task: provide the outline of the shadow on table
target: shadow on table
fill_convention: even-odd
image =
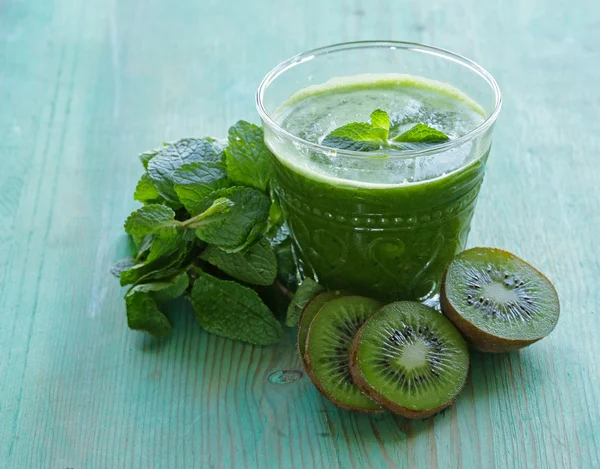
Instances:
[[[337,408],[323,397],[323,408],[322,412],[330,422],[330,433],[319,436],[336,438],[340,436],[338,426],[345,432],[349,427],[359,432],[362,440],[373,440],[380,445],[390,441],[400,442],[407,438],[412,438],[420,433],[433,431],[434,426],[447,424],[454,418],[458,408],[465,407],[473,407],[480,404],[488,406],[490,401],[497,401],[508,398],[507,394],[514,391],[514,385],[515,373],[519,376],[521,386],[530,384],[524,381],[520,369],[528,365],[527,354],[522,352],[514,352],[503,354],[489,354],[473,351],[471,355],[471,367],[469,377],[464,389],[457,399],[456,403],[432,417],[422,420],[412,420],[388,413],[370,415],[350,412]]]

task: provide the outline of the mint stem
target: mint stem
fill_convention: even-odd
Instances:
[[[205,220],[213,215],[225,213],[229,211],[234,204],[232,201],[226,198],[220,198],[215,200],[209,208],[200,214],[193,217],[179,224],[179,228],[182,229],[195,228],[204,224],[211,222],[213,220]]]
[[[294,295],[279,279],[275,279],[274,285],[290,300],[292,300],[294,296]]]

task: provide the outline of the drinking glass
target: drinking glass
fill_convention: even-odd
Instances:
[[[384,300],[435,301],[445,269],[456,253],[464,249],[491,145],[493,128],[501,107],[501,94],[495,79],[478,64],[453,52],[421,44],[389,41],[365,41],[339,44],[304,52],[280,63],[265,76],[257,91],[256,102],[263,124],[266,144],[273,154],[274,188],[290,231],[301,275],[312,277],[329,289],[339,289]],[[384,150],[368,153],[330,148],[295,135],[284,129],[277,109],[296,92],[309,86],[322,84],[331,79],[365,74],[405,74],[448,84],[466,94],[482,108],[486,117],[481,124],[464,135],[437,145],[387,154]]]

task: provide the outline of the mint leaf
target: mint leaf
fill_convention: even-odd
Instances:
[[[185,243],[185,232],[181,231],[170,237],[162,237],[154,236],[152,239],[145,262],[148,263],[158,259],[161,257],[171,254],[179,250]]]
[[[234,248],[227,248],[221,247],[222,250],[229,253],[239,252],[243,252],[256,243],[256,241],[266,234],[266,230],[268,225],[268,221],[261,221],[254,225],[250,231],[244,243]]]
[[[390,121],[388,114],[384,110],[377,109],[370,114],[371,123],[350,123],[336,129],[326,136],[321,143],[326,146],[347,150],[367,152],[377,150],[383,147],[387,146],[387,140],[389,135]]]
[[[178,266],[178,256],[174,255],[169,256],[165,256],[151,262],[144,261],[136,264],[130,268],[121,272],[120,277],[120,282],[121,286],[141,283],[145,280],[155,280],[158,278],[167,278],[172,276],[172,274],[163,274],[163,272],[168,271],[171,267]]]
[[[378,131],[374,132],[371,124],[365,123],[350,123],[334,130],[324,138],[321,144],[329,147],[355,151],[373,151],[379,149],[384,142],[381,139]]]
[[[346,137],[358,142],[359,141],[371,141],[378,138],[373,133],[371,124],[367,123],[349,123],[332,131],[328,136],[342,137]]]
[[[344,150],[367,152],[374,151],[380,149],[380,145],[372,141],[355,141],[348,137],[342,137],[330,136],[328,135],[321,143],[322,145],[333,148]]]
[[[277,278],[280,280],[287,289],[295,290],[297,287],[297,270],[292,245],[291,237],[287,225],[283,224],[276,233],[270,240],[276,255],[278,270]]]
[[[119,277],[121,273],[132,268],[135,264],[135,258],[130,256],[119,260],[111,266],[110,271],[114,276]]]
[[[151,159],[159,153],[162,148],[158,148],[158,149],[146,151],[142,153],[141,152],[138,156],[145,170],[148,168],[148,164]]]
[[[282,209],[280,205],[277,201],[272,201],[269,211],[269,214],[267,222],[266,232],[268,236],[274,236],[278,231],[283,224],[283,214]]]
[[[238,280],[252,284],[259,285],[271,285],[274,281],[277,274],[277,262],[274,251],[269,242],[264,237],[260,241],[252,246],[244,252],[228,253],[213,245],[209,245],[202,254],[201,258]]]
[[[226,156],[227,170],[230,179],[234,182],[257,189],[261,191],[266,191],[272,172],[271,160],[272,156],[264,141],[264,136],[262,128],[250,123],[243,121],[239,121],[233,126],[229,128],[229,144],[225,151]]]
[[[298,324],[302,311],[308,302],[318,293],[324,290],[323,287],[307,276],[299,287],[289,305],[286,317],[286,325],[290,327],[296,326]]]
[[[175,251],[167,252],[151,260],[145,260],[136,264],[128,270],[121,272],[120,279],[121,285],[147,283],[170,278],[177,276],[188,269],[194,259],[197,255],[194,246],[194,242],[186,242],[179,245]]]
[[[227,252],[237,252],[258,238],[266,226],[270,203],[269,198],[263,193],[255,189],[237,186],[225,189],[221,189],[214,192],[197,205],[194,212],[202,212],[208,209],[216,199],[225,198],[234,203],[229,212],[210,223],[202,224],[196,228],[196,235],[201,240],[219,247]]]
[[[370,118],[371,120],[372,132],[377,135],[379,139],[386,143],[389,135],[390,124],[390,120],[388,115],[384,110],[377,109],[371,113]]]
[[[220,280],[205,273],[201,272],[192,289],[191,299],[199,324],[207,331],[227,338],[244,341],[252,344],[265,345],[277,343],[282,339],[283,333],[281,325],[260,298],[256,292],[235,282]]]
[[[184,165],[173,172],[174,189],[179,199],[186,209],[191,212],[194,211],[194,207],[215,190],[228,187],[230,185],[225,167],[222,163],[207,161],[198,161]]]
[[[135,255],[135,261],[138,262],[144,259],[148,254],[151,248],[154,238],[152,235],[146,235],[141,237],[137,236],[131,236],[135,242],[137,251]],[[135,241],[136,239],[139,241]]]
[[[158,308],[157,301],[162,301],[178,297],[184,292],[188,285],[189,280],[188,275],[184,273],[174,278],[166,281],[142,284],[135,286],[129,290],[125,297],[126,304],[128,325],[131,329],[144,331],[156,338],[166,338],[171,334],[172,326],[170,322],[164,314]]]
[[[155,300],[159,302],[163,302],[177,298],[184,294],[189,285],[189,276],[185,272],[171,280],[166,288],[154,291],[152,295]]]
[[[185,258],[189,260],[186,262],[177,261],[165,267],[158,268],[148,265],[136,266],[130,270],[125,272],[121,276],[121,285],[123,286],[131,284],[136,285],[152,282],[162,282],[180,275],[191,267],[192,263],[192,259]],[[133,276],[134,280],[132,281],[128,280]]]
[[[163,142],[163,146],[156,149],[143,152],[138,155],[139,158],[142,163],[143,167],[147,170],[149,161],[155,156],[165,147],[175,142]]]
[[[168,337],[172,331],[172,325],[166,316],[160,311],[156,302],[153,298],[146,294],[141,292],[133,292],[125,297],[126,305],[128,328],[143,331],[158,339],[162,339]]]
[[[144,173],[138,182],[135,191],[134,196],[134,200],[144,203],[160,203],[162,200],[162,198],[154,186],[150,178],[147,173]]]
[[[133,236],[142,236],[155,233],[161,236],[168,237],[174,236],[176,227],[179,223],[174,219],[175,213],[172,209],[164,205],[156,204],[149,204],[137,210],[130,215],[125,222],[125,231]]]
[[[223,162],[224,156],[222,145],[218,144],[214,139],[210,138],[197,139],[189,138],[180,140],[163,148],[152,158],[148,161],[148,173],[160,195],[161,195],[168,201],[174,203],[178,203],[178,197],[174,187],[174,183],[173,173],[187,163],[200,162]]]
[[[425,124],[419,123],[407,131],[397,136],[392,140],[395,142],[418,143],[440,143],[449,140],[448,136],[442,132],[435,129]]]

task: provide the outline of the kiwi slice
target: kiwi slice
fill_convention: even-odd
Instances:
[[[383,407],[373,401],[361,392],[352,380],[349,368],[349,357],[350,347],[356,333],[362,325],[381,305],[378,301],[358,296],[347,296],[330,300],[323,305],[314,318],[309,329],[306,344],[305,364],[307,371],[313,382],[320,392],[336,405],[348,410],[370,413],[383,411]]]
[[[462,252],[451,262],[444,276],[441,291],[441,306],[444,313],[462,332],[476,349],[486,352],[502,352],[520,349],[543,338],[553,330],[559,318],[560,310],[558,295],[552,284],[545,276],[523,260],[508,252],[492,248],[474,248]]]
[[[311,322],[322,307],[329,301],[343,295],[343,291],[338,290],[328,291],[316,295],[307,303],[302,312],[302,314],[298,328],[298,348],[303,364],[305,364],[306,340]]]
[[[469,368],[469,356],[467,344],[459,332],[448,319],[430,307],[414,302],[395,302],[380,309],[364,323],[354,339],[350,356],[350,369],[353,380],[363,392],[393,412],[408,418],[426,418],[442,410],[453,402],[464,386]]]

